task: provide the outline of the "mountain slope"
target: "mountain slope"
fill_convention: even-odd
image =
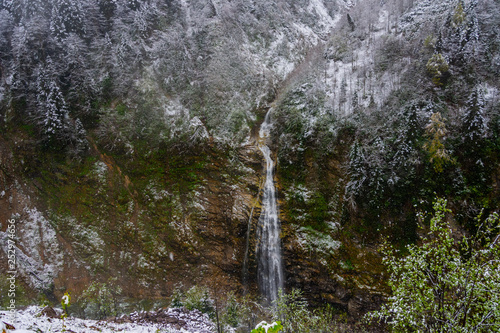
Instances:
[[[319,1],[139,1],[61,0],[29,2],[18,0],[0,3],[1,64],[0,99],[0,201],[2,221],[16,221],[18,282],[32,300],[39,292],[54,300],[68,290],[79,296],[94,280],[119,285],[124,298],[167,300],[181,281],[184,290],[197,283],[257,295],[255,246],[265,163],[255,141],[264,116],[270,109],[272,150],[275,161],[287,290],[300,287],[315,305],[332,304],[356,317],[378,306],[387,292],[384,269],[376,249],[384,236],[399,245],[419,241],[417,210],[429,210],[436,195],[447,196],[456,213],[453,221],[460,232],[474,231],[476,214],[483,206],[488,211],[498,210],[500,126],[497,76],[500,71],[499,4],[494,1]],[[7,257],[7,224],[2,222],[2,257]]]

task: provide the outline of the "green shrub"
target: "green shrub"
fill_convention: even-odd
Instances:
[[[449,65],[447,61],[442,54],[436,53],[429,59],[426,65],[427,72],[432,76],[432,82],[437,86],[441,86],[443,85],[447,75],[448,75]]]
[[[214,313],[213,301],[211,299],[209,295],[208,289],[203,287],[193,286],[186,292],[184,301],[184,305],[188,310],[192,310],[196,309],[204,313],[211,315]]]
[[[335,323],[332,319],[332,309],[328,306],[322,309],[310,310],[307,302],[304,298],[301,291],[297,289],[293,289],[290,294],[285,294],[280,290],[278,297],[272,310],[273,314],[273,319],[279,322],[283,327],[284,332],[289,333],[301,332],[302,333],[327,333],[336,332]]]
[[[279,321],[275,322],[271,324],[266,324],[268,323],[264,321],[255,326],[257,327],[250,332],[253,333],[276,333],[280,332],[283,327]]]
[[[193,286],[185,293],[181,291],[180,287],[175,287],[172,297],[171,306],[176,308],[183,307],[189,310],[195,310],[195,309],[208,314],[212,317],[214,312],[213,300],[210,298],[208,289],[204,287]]]
[[[114,285],[112,281],[108,283],[101,283],[93,281],[79,297],[78,304],[84,311],[85,315],[93,318],[102,319],[111,316],[115,316],[117,313],[117,308],[118,302],[117,297],[121,294],[122,290],[119,286]]]
[[[478,217],[478,233],[471,237],[464,237],[462,242],[456,242],[445,217],[451,211],[446,208],[447,201],[439,198],[434,205],[435,213],[431,220],[429,236],[425,238],[420,246],[411,245],[407,247],[408,255],[401,257],[396,254],[392,247],[386,244],[383,251],[384,261],[390,273],[388,283],[392,290],[392,295],[382,309],[366,316],[371,320],[375,319],[386,322],[394,332],[492,332],[500,330],[500,295],[498,291],[500,287],[500,249],[499,218],[497,213],[493,214],[482,223]]]

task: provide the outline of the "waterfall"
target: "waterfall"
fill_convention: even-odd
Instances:
[[[259,218],[258,241],[257,246],[258,270],[258,282],[261,292],[270,303],[277,299],[279,289],[283,289],[284,281],[281,251],[280,228],[277,205],[276,192],[273,173],[274,169],[274,163],[271,156],[271,151],[266,143],[271,127],[269,117],[270,109],[267,114],[260,130],[259,148],[265,157],[266,165],[266,176],[265,180],[261,214]]]

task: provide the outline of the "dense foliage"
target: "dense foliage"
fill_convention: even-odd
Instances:
[[[310,309],[308,304],[303,295],[303,292],[297,289],[293,289],[290,293],[286,294],[280,291],[278,298],[272,308],[273,314],[273,319],[282,324],[283,332],[288,333],[297,332],[301,332],[305,333],[312,332],[324,333],[337,331],[337,326],[333,318],[333,309],[329,307],[313,310]]]
[[[471,237],[464,237],[460,242],[456,242],[448,222],[451,211],[446,207],[447,201],[439,198],[434,205],[435,213],[430,222],[430,231],[420,246],[412,245],[407,247],[407,255],[401,256],[394,252],[391,246],[386,245],[384,252],[384,262],[388,267],[390,274],[388,282],[392,290],[392,295],[380,311],[370,314],[370,318],[378,318],[386,321],[395,332],[417,331],[422,332],[492,332],[500,329],[500,296],[498,292],[500,285],[500,227],[498,214],[494,213],[485,219],[480,216],[476,219],[478,226],[478,232]]]

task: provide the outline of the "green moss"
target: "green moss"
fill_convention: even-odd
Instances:
[[[33,300],[29,296],[25,289],[19,282],[16,278],[14,281],[14,289],[11,289],[11,282],[14,280],[9,280],[10,274],[2,274],[0,277],[0,295],[3,295],[0,299],[0,309],[7,310],[10,304],[11,299],[15,299],[15,303],[16,307],[23,306],[31,304]],[[10,297],[11,293],[14,297]]]
[[[115,107],[115,109],[118,114],[118,115],[123,116],[128,112],[128,108],[125,104],[121,103]]]

